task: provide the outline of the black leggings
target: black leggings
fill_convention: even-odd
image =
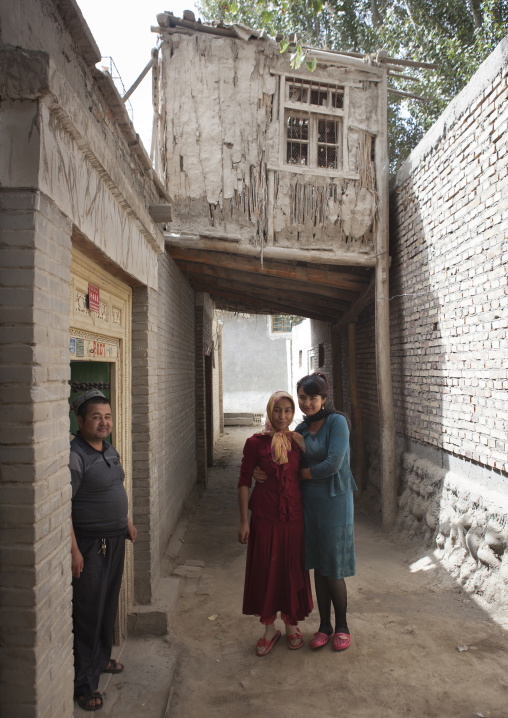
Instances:
[[[330,635],[333,631],[337,632],[349,634],[346,617],[347,609],[347,590],[344,578],[336,579],[321,575],[318,570],[314,570],[314,577],[316,594],[320,619],[320,624],[319,631]],[[331,607],[333,605],[335,616],[335,630],[331,622]]]

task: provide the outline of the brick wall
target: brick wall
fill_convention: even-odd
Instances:
[[[474,83],[469,87],[470,99],[459,115],[449,118],[437,143],[427,147],[418,160],[400,174],[393,195],[391,294],[395,297],[391,302],[392,351],[395,409],[398,431],[408,437],[495,469],[508,472],[508,413],[506,409],[508,382],[507,326],[508,228],[508,148],[508,69],[505,64],[477,95]]]
[[[43,194],[29,190],[0,192],[0,272],[2,343],[1,355],[0,484],[0,560],[2,567],[0,589],[0,661],[1,665],[0,714],[7,716],[38,716],[42,717],[69,716],[73,713],[73,673],[71,607],[70,514],[70,479],[68,469],[68,381],[70,377],[68,349],[71,242],[71,224]]]
[[[151,603],[156,593],[160,576],[160,560],[184,504],[196,481],[195,411],[194,406],[195,379],[193,362],[194,352],[194,294],[172,260],[166,254],[159,257],[158,292],[147,288],[133,289],[132,374],[133,414],[133,519],[139,531],[134,554],[134,576],[135,598],[140,603]]]
[[[172,259],[166,254],[159,257],[159,298],[157,319],[158,347],[158,358],[156,374],[158,402],[158,417],[156,438],[158,471],[159,480],[156,489],[156,513],[154,517],[159,538],[159,557],[161,558],[185,501],[196,484],[196,448],[194,398],[195,393],[194,352],[194,293]]]
[[[436,123],[402,167],[392,186],[390,244],[391,346],[393,389],[397,437],[397,468],[399,484],[399,510],[397,527],[404,535],[421,537],[433,545],[434,555],[464,589],[489,604],[489,612],[506,605],[506,582],[508,578],[508,409],[508,355],[507,350],[508,301],[508,39],[504,40]],[[358,363],[362,405],[367,424],[370,486],[379,487],[379,449],[376,407],[373,312],[369,309],[359,318]]]

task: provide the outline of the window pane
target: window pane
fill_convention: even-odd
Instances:
[[[288,164],[301,165],[308,165],[308,148],[310,117],[298,115],[288,115],[286,120],[287,134],[287,154],[286,161]]]
[[[293,85],[289,85],[289,100],[293,102],[301,102],[307,104],[308,102],[308,88],[303,85],[291,84]]]
[[[318,145],[318,167],[324,168],[335,169],[337,168],[337,149],[335,146],[327,145]]]
[[[287,163],[289,164],[308,165],[308,144],[298,143],[287,141]]]
[[[337,144],[337,122],[334,120],[318,120],[318,143],[324,143]]]
[[[311,99],[310,101],[312,105],[324,106],[328,106],[328,90],[324,89],[316,88],[312,88],[311,93]]]
[[[283,333],[290,332],[292,327],[292,321],[290,317],[282,315],[281,315],[271,317],[272,331],[274,333]]]
[[[331,95],[331,105],[333,108],[337,108],[339,109],[343,108],[343,100],[344,100],[342,92],[332,92]]]
[[[294,139],[308,141],[309,133],[309,118],[297,116],[288,116],[287,121],[287,135],[288,139]]]

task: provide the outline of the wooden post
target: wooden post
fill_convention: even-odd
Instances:
[[[331,339],[332,345],[332,369],[333,395],[334,405],[339,411],[343,411],[343,386],[342,363],[342,344],[340,331],[332,331],[332,335]]]
[[[360,493],[364,487],[364,442],[363,421],[358,392],[357,375],[356,340],[356,323],[348,323],[348,357],[349,373],[350,393],[352,412],[353,435],[354,465],[355,468],[354,475]]]
[[[375,333],[380,436],[382,509],[383,528],[390,531],[396,520],[398,506],[397,491],[395,449],[395,428],[390,353],[389,292],[389,208],[387,138],[387,78],[386,70],[383,79],[379,86],[378,115],[380,127],[375,148],[378,203],[376,243],[375,296]]]
[[[267,170],[267,194],[268,198],[267,211],[267,246],[273,246],[274,242],[274,226],[273,222],[274,216],[274,170]]]

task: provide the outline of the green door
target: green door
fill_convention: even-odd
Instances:
[[[109,400],[111,397],[111,364],[107,362],[87,361],[71,361],[71,389],[70,400],[71,404],[78,395],[83,393],[88,390],[94,388],[99,389]],[[70,433],[75,435],[78,430],[77,418],[72,410],[70,412]],[[111,442],[111,436],[106,439]]]

